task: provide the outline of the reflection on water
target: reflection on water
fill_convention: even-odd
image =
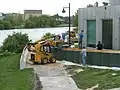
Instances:
[[[33,41],[39,40],[45,33],[49,32],[53,34],[59,34],[63,32],[68,31],[69,28],[67,27],[60,27],[56,28],[44,28],[30,29],[20,29],[8,30],[4,30],[0,31],[0,44],[1,46],[5,38],[7,38],[8,35],[12,35],[13,32],[19,32],[28,34],[30,40],[31,39]],[[72,29],[72,28],[71,27],[71,29]]]

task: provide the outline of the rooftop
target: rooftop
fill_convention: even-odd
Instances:
[[[33,13],[36,12],[34,13],[38,12],[42,12],[42,10],[25,10],[23,11],[28,13],[31,12]]]

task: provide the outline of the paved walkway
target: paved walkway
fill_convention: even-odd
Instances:
[[[57,63],[44,65],[31,65],[29,64],[28,63],[27,68],[34,68],[38,74],[41,82],[42,82],[43,88],[42,90],[78,90],[78,89],[75,83],[72,78],[68,76],[66,72],[63,68],[63,65],[58,62]]]

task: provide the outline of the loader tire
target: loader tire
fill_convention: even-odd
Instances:
[[[47,64],[48,62],[48,58],[43,58],[41,61],[42,64]]]
[[[56,59],[55,58],[51,58],[50,61],[52,63],[56,63]]]
[[[38,62],[33,62],[34,64],[38,64]]]

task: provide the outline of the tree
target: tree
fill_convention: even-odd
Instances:
[[[25,21],[25,26],[23,27],[28,28],[35,28],[36,26],[37,25],[33,22],[29,20]]]
[[[78,13],[75,13],[75,15],[73,19],[73,26],[78,27]]]
[[[33,16],[31,15],[28,19],[24,21],[23,19],[23,15],[18,13],[11,13],[7,14],[3,20],[2,20],[0,20],[0,24],[1,24],[1,21],[4,23],[2,23],[3,25],[1,25],[0,25],[1,29],[0,27],[1,30],[3,27],[4,26],[4,29],[8,29],[19,28],[24,28],[22,27],[27,28],[35,28],[48,27],[52,27],[59,26],[61,24],[67,24],[69,22],[69,18],[68,17],[64,17],[60,16],[57,14],[52,16],[48,15],[42,15],[38,17],[39,16]]]
[[[86,6],[89,8],[90,7],[94,7],[92,6],[94,5],[90,4]]]
[[[0,24],[0,30],[3,30],[4,29],[4,25],[2,24]]]
[[[4,21],[4,29],[12,29],[12,24],[8,21]]]
[[[58,19],[60,17],[58,13],[52,16],[53,17],[56,19],[57,18]]]
[[[8,37],[4,40],[2,48],[4,51],[9,50],[7,51],[12,52],[21,53],[25,45],[29,42],[31,41],[28,39],[28,35],[27,34],[17,33],[13,33],[12,35],[8,35]]]
[[[15,26],[16,23],[14,19],[13,18],[12,14],[8,14],[4,19],[4,21],[8,22],[6,21],[11,22],[9,23],[13,26]]]
[[[23,15],[18,13],[11,13],[6,16],[5,17],[3,20],[4,21],[9,21],[11,24],[13,29],[14,28],[21,27],[22,23],[23,25],[24,20],[23,19]]]
[[[54,34],[48,33],[45,34],[45,36],[44,34],[42,38],[45,39],[53,38],[54,36]]]
[[[54,18],[50,17],[48,21],[48,25],[51,27],[55,27],[56,25],[56,20]]]
[[[20,26],[23,24],[24,20],[22,14],[19,14],[18,19]]]
[[[56,17],[45,15],[43,15],[38,17],[34,16],[30,16],[27,21],[33,22],[34,23],[36,28],[45,27],[54,27],[59,24],[61,23],[57,23],[56,18]],[[26,24],[26,23],[25,22],[25,24]],[[28,25],[27,24],[27,26],[28,26]],[[25,28],[26,28],[26,27],[25,26]]]

